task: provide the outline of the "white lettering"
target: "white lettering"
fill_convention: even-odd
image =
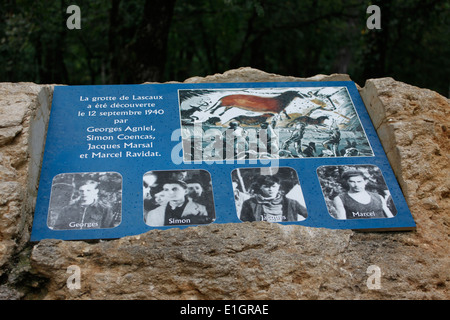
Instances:
[[[370,211],[372,212],[352,212],[353,217],[375,217],[375,215],[376,215],[374,211]]]
[[[88,223],[82,223],[70,222],[69,225],[70,228],[93,228],[98,227],[98,223],[94,222]]]
[[[180,219],[170,218],[169,220],[169,224],[190,224],[190,219]]]
[[[367,28],[371,30],[374,29],[381,29],[381,12],[380,8],[376,5],[370,5],[367,9],[366,13],[374,13],[367,19],[366,24]]]
[[[366,272],[367,274],[371,274],[368,278],[366,284],[369,290],[377,290],[381,289],[381,269],[379,266],[375,265],[371,265],[367,268]]]
[[[66,12],[67,14],[74,13],[66,20],[66,25],[69,30],[77,29],[81,29],[81,11],[79,6],[75,5],[71,5],[67,8]]]
[[[80,289],[81,287],[81,270],[78,266],[74,265],[72,265],[67,268],[66,273],[70,273],[71,274],[67,280],[66,283],[69,290]]]

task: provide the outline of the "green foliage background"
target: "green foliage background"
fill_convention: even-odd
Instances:
[[[448,97],[450,85],[450,68],[448,58],[450,54],[450,0],[401,0],[381,1],[353,0],[194,0],[185,1],[165,0],[53,0],[3,0],[0,9],[0,81],[28,81],[40,83],[89,84],[141,83],[147,81],[182,81],[189,77],[209,75],[244,66],[250,66],[267,72],[302,77],[312,76],[318,74],[345,73],[362,86],[366,79],[387,76],[421,87],[427,87]],[[367,6],[377,4],[381,10],[381,30],[370,30],[366,28]],[[81,30],[69,30],[66,26],[67,6],[77,4],[81,10]]]

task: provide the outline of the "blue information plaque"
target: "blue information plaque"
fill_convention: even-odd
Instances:
[[[47,238],[68,240],[85,239],[111,239],[144,233],[152,229],[183,228],[191,226],[259,221],[337,229],[372,230],[410,230],[415,228],[414,221],[354,82],[338,82],[231,83],[118,85],[102,86],[55,86],[41,174],[31,240],[36,241]]]

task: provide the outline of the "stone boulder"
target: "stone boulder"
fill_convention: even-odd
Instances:
[[[270,224],[265,222],[211,225],[182,229],[154,230],[141,235],[106,241],[76,241],[44,240],[34,244],[28,242],[46,126],[51,100],[52,86],[40,86],[32,84],[0,84],[0,276],[0,298],[9,299],[276,299],[448,299],[450,261],[448,240],[449,232],[449,111],[449,100],[432,91],[419,88],[387,78],[367,80],[360,91],[417,224],[416,231],[392,232],[362,232]],[[211,76],[186,79],[186,83],[209,82],[324,81],[350,80],[348,75],[321,75],[306,79],[276,75],[249,68],[242,68]],[[74,288],[68,283],[73,265],[80,271],[80,286]],[[373,267],[380,272],[380,282],[375,288],[370,281]]]
[[[36,199],[39,176],[44,147],[46,130],[50,113],[52,90],[51,86],[41,86],[30,83],[1,83],[0,88],[0,277],[12,267],[15,256],[28,245],[33,212]],[[5,290],[0,281],[0,298]]]

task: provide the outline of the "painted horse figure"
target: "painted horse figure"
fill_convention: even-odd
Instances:
[[[255,95],[243,94],[238,94],[228,95],[221,98],[213,105],[211,107],[204,111],[209,113],[212,116],[222,117],[229,109],[234,108],[239,109],[244,112],[259,113],[269,113],[274,115],[277,114],[284,113],[289,120],[290,118],[285,110],[290,103],[296,98],[304,98],[308,96],[296,91],[291,90],[282,93],[274,97],[264,97]],[[216,114],[217,109],[224,107],[224,110],[218,114]]]
[[[327,116],[320,116],[316,118],[314,118],[307,116],[299,116],[290,122],[288,126],[292,126],[298,123],[303,123],[307,125],[321,126],[325,126],[324,121],[330,118]]]

